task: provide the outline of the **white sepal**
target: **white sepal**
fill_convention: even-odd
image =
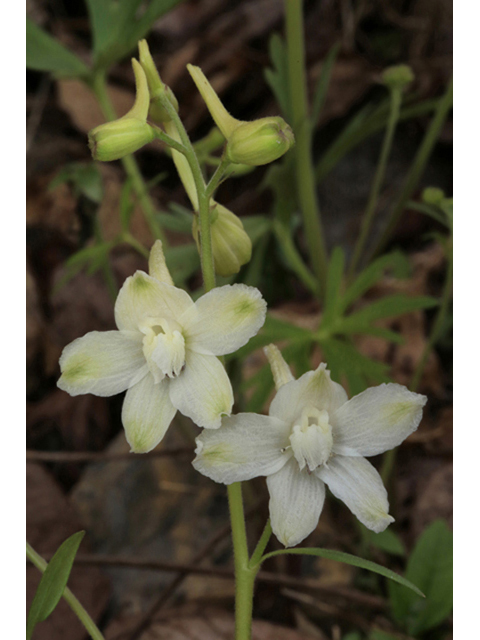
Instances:
[[[255,335],[264,324],[266,313],[266,304],[258,289],[241,284],[223,286],[212,290],[197,300],[195,304],[197,314],[190,310],[179,320],[183,326],[188,348],[201,353],[208,354],[223,355],[232,353],[247,343],[250,338]]]
[[[58,387],[73,396],[89,393],[99,396],[112,396],[125,390],[146,375],[148,371],[142,349],[141,333],[115,331],[99,332],[95,331],[89,333],[66,346],[60,358],[60,366],[62,374],[58,382]]]
[[[267,477],[267,483],[270,496],[269,508],[273,533],[285,547],[291,547],[297,545],[309,535],[316,527],[323,507],[325,496],[325,487],[323,482],[313,474],[308,474],[306,470],[300,472],[295,458],[291,458],[280,471]]]
[[[291,458],[291,450],[287,450],[289,431],[288,426],[278,419],[251,413],[242,413],[229,417],[223,418],[221,428],[217,430],[204,430],[196,440],[197,446],[195,459],[192,464],[198,471],[217,482],[229,484],[275,473]]]
[[[332,381],[325,364],[321,364],[315,371],[307,372],[298,379],[283,385],[278,391],[270,406],[269,414],[291,423],[306,410],[313,407],[319,410],[326,410],[330,415],[347,401],[348,397],[342,386]]]
[[[395,519],[388,514],[389,506],[387,493],[380,476],[376,470],[364,457],[348,457],[339,455],[331,458],[327,464],[320,467],[315,471],[316,475],[327,484],[332,493],[339,499],[343,501],[356,517],[368,528],[378,533],[385,529]]]
[[[399,384],[389,383],[368,389],[354,397],[339,408],[331,418],[334,441],[333,451],[342,455],[348,455],[373,456],[384,452],[397,446],[417,428],[421,420],[423,408],[427,400],[425,396],[411,392],[405,387]]]
[[[221,415],[230,415],[233,404],[233,393],[230,381],[222,364],[215,356],[202,354],[187,350],[185,368],[178,377],[169,381],[170,398],[174,406],[184,415],[191,418],[198,426],[216,429],[221,426]]]
[[[152,450],[163,438],[177,411],[170,402],[167,379],[155,385],[153,377],[149,372],[143,380],[128,390],[122,407],[122,420],[125,430],[126,438],[131,447],[131,451],[135,453],[145,453]]]
[[[127,278],[118,295],[115,306],[115,318],[118,329],[135,330],[149,317],[158,318],[167,318],[176,319],[186,311],[189,307],[193,307],[194,303],[186,292],[173,286],[163,283],[141,271],[137,271],[134,275]]]

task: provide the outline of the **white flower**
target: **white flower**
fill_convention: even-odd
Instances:
[[[59,361],[62,373],[57,385],[71,395],[90,393],[101,396],[110,396],[127,390],[122,412],[122,420],[132,452],[148,452],[161,441],[177,410],[189,417],[199,426],[214,429],[220,427],[222,415],[230,415],[233,401],[231,384],[222,364],[216,356],[232,353],[249,341],[265,322],[266,304],[258,290],[241,284],[222,286],[211,291],[194,302],[184,290],[174,287],[164,259],[161,243],[157,241],[151,251],[149,265],[150,276],[140,270],[126,280],[116,300],[114,317],[119,331],[91,332],[66,346]]]
[[[383,531],[394,519],[388,514],[389,505],[386,491],[379,474],[364,456],[374,456],[397,446],[419,426],[426,397],[412,392],[397,384],[385,384],[370,388],[349,400],[342,386],[332,381],[324,363],[294,381],[287,366],[278,365],[278,356],[272,367],[277,386],[283,382],[271,404],[268,416],[244,413],[222,419],[222,428],[214,432],[203,432],[197,439],[196,457],[193,464],[198,471],[218,482],[228,484],[266,475],[270,499],[270,515],[273,532],[286,547],[297,545],[316,528],[324,501],[326,484],[337,498],[341,499],[364,525],[375,532]]]

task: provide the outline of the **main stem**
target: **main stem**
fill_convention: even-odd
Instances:
[[[231,522],[235,572],[235,640],[250,640],[251,636],[254,582],[257,570],[250,568],[242,494],[241,483],[235,483],[227,486]]]
[[[254,581],[258,568],[251,569],[249,565],[249,558],[241,487],[241,483],[235,483],[228,486],[228,495],[231,523],[234,554],[235,576],[235,640],[250,640],[251,634]],[[194,180],[197,193],[200,219],[201,247],[201,264],[205,290],[209,291],[215,287],[215,276],[210,227],[210,198],[197,157],[183,124],[175,109],[166,98],[162,103],[175,126],[185,149],[184,154],[189,164]]]
[[[356,244],[350,269],[350,276],[354,275],[366,243],[367,238],[370,231],[379,196],[381,186],[384,180],[387,162],[389,157],[393,139],[400,112],[402,93],[400,88],[395,88],[391,90],[390,110],[389,117],[376,172],[373,180],[369,198],[362,223],[360,235]]]
[[[303,0],[285,0],[287,52],[288,56],[288,69],[291,107],[292,113],[292,126],[295,136],[296,176],[297,191],[304,224],[307,245],[313,270],[324,290],[327,264],[327,253],[324,235],[317,198],[311,147],[311,127],[308,115],[307,87],[305,65],[303,10]]]
[[[139,168],[135,158],[131,155],[127,155],[121,159],[124,168],[126,173],[130,179],[145,217],[145,219],[154,238],[159,238],[162,242],[165,249],[168,245],[164,233],[156,219],[156,209],[151,199]],[[108,121],[118,118],[107,90],[105,71],[97,71],[92,82],[92,87],[104,115]]]
[[[104,640],[104,637],[80,602],[68,587],[65,587],[63,594],[64,598],[81,622],[93,640]],[[43,573],[47,567],[47,563],[27,542],[26,547],[26,554],[28,559]]]

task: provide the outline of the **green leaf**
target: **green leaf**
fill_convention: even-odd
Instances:
[[[389,116],[390,100],[386,99],[377,106],[368,105],[352,117],[346,126],[324,153],[316,167],[317,181],[322,181],[346,154],[368,137],[385,127]],[[413,118],[422,116],[435,111],[440,99],[436,98],[415,104],[409,104],[403,107],[400,113],[399,121],[404,121]]]
[[[165,259],[175,284],[179,284],[184,282],[200,269],[200,260],[197,248],[193,242],[175,247],[171,247],[165,250]]]
[[[289,121],[290,111],[290,105],[287,56],[285,44],[282,37],[276,33],[271,36],[269,44],[270,57],[273,64],[273,69],[265,69],[264,74],[265,80],[272,90],[284,117]]]
[[[114,7],[111,0],[86,0],[88,9],[93,37],[93,50],[95,59],[97,59],[98,55],[106,49],[108,45],[114,38],[118,30],[114,25],[118,24],[114,19]]]
[[[328,267],[324,308],[324,312],[320,328],[323,329],[331,324],[336,318],[339,313],[340,302],[341,298],[342,280],[344,272],[345,256],[342,248],[338,246],[333,250]]]
[[[74,559],[85,533],[83,530],[74,534],[64,541],[53,556],[43,574],[37,589],[28,615],[26,637],[29,640],[37,623],[45,620],[53,612],[59,601],[67,584],[68,579],[73,565]]]
[[[367,537],[368,542],[373,546],[392,555],[405,556],[405,549],[401,540],[394,532],[391,528],[387,528],[383,532],[377,533],[367,529],[364,527]]]
[[[453,535],[443,520],[436,520],[423,533],[417,543],[409,559],[405,575],[409,580],[413,580],[426,595],[426,600],[421,601],[413,595],[397,589],[395,585],[390,585],[389,591],[393,614],[396,620],[405,624],[410,634],[416,636],[438,625],[450,614],[453,604]]]
[[[247,234],[248,234],[253,246],[266,234],[272,230],[272,221],[267,216],[259,215],[250,216],[242,217],[241,221]]]
[[[318,78],[313,100],[311,119],[311,123],[313,128],[315,127],[324,105],[330,81],[332,69],[340,49],[340,43],[336,43],[331,48],[323,62],[321,72]]]
[[[383,318],[400,316],[413,311],[430,308],[439,304],[435,298],[427,296],[409,296],[402,294],[389,295],[369,304],[360,310],[353,313],[347,318],[343,318],[337,326],[338,331],[344,333],[351,333],[364,332],[369,329],[371,324],[375,321]]]
[[[396,636],[386,632],[382,630],[373,630],[369,636],[369,640],[399,640],[399,636]]]
[[[387,568],[365,559],[344,552],[319,548],[298,548],[294,549],[287,549],[270,552],[262,557],[261,562],[264,562],[266,559],[280,555],[290,554],[297,555],[307,555],[321,557],[327,559],[345,563],[359,568],[368,570],[383,576],[396,583],[408,588],[421,597],[425,597],[418,587],[409,580],[403,577]]]
[[[354,382],[354,388],[350,388],[350,394],[353,395],[365,389],[370,381],[378,383],[391,381],[387,375],[388,366],[382,362],[375,361],[362,354],[351,344],[342,340],[334,338],[329,338],[320,342],[320,345],[325,356],[328,367],[331,370],[332,376],[337,382],[341,382],[342,375],[346,375],[349,383]],[[361,380],[358,378],[363,378],[363,388],[359,388]]]
[[[87,76],[91,73],[88,68],[77,56],[67,49],[51,36],[38,26],[31,20],[27,17],[26,24],[26,64],[27,68],[40,71],[47,71],[63,77],[76,77]]]
[[[172,202],[168,204],[171,213],[161,213],[157,214],[157,217],[162,226],[169,230],[189,235],[191,238],[192,234],[193,215],[191,210]]]
[[[376,260],[369,265],[358,275],[354,281],[346,290],[341,301],[341,311],[343,313],[366,292],[378,282],[385,272],[387,268],[397,263],[396,251],[376,259]]]
[[[49,184],[49,190],[53,190],[59,185],[63,183],[68,183],[72,184],[75,194],[77,195],[81,194],[96,204],[100,204],[103,197],[103,186],[101,174],[97,166],[93,163],[69,163],[61,169]]]
[[[65,284],[84,268],[87,268],[87,271],[90,275],[99,269],[108,259],[108,255],[114,244],[113,242],[100,242],[96,244],[82,248],[67,259],[65,263],[65,273],[56,284],[54,288],[54,293],[58,292]]]
[[[128,231],[131,219],[135,206],[131,196],[132,194],[132,181],[128,178],[124,183],[121,190],[119,205],[119,215],[122,231],[124,232]]]

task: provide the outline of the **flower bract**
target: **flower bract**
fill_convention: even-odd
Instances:
[[[67,345],[60,358],[61,376],[57,385],[71,395],[90,393],[107,397],[127,390],[122,412],[122,419],[128,441],[134,452],[147,452],[154,448],[162,439],[177,410],[189,417],[199,426],[212,429],[220,427],[222,415],[230,415],[233,403],[233,395],[230,381],[218,356],[232,353],[245,344],[263,326],[267,306],[257,289],[240,284],[221,286],[202,296],[194,303],[185,291],[174,286],[164,260],[161,242],[157,241],[152,249],[149,262],[150,275],[140,270],[126,280],[116,300],[115,311],[117,331],[91,332]]]
[[[383,531],[393,520],[389,513],[387,493],[379,474],[365,456],[374,456],[397,446],[419,426],[426,397],[409,391],[403,386],[392,383],[370,388],[349,400],[342,386],[332,381],[325,364],[307,373],[296,380],[290,380],[278,367],[274,372],[275,379],[287,380],[279,389],[271,404],[268,416],[245,413],[224,418],[220,429],[214,432],[203,431],[197,439],[196,457],[193,464],[198,471],[218,482],[228,484],[266,475],[270,499],[270,515],[273,532],[287,548],[298,544],[316,528],[323,506],[326,484],[336,497],[343,501],[364,525],[375,532]]]

